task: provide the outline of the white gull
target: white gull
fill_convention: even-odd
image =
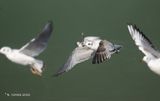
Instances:
[[[150,69],[150,70],[159,75],[160,75],[160,52],[156,49],[152,43],[143,33],[143,32],[140,31],[139,28],[135,27],[137,26],[135,25],[130,24],[127,26],[129,31],[132,38],[135,42],[135,43],[138,47],[141,52],[146,56],[143,57],[143,61],[147,64]]]
[[[118,53],[120,49],[123,46],[119,45],[116,45],[106,40],[102,40],[100,37],[94,36],[86,36],[88,37],[84,37],[82,42],[77,42],[77,47],[73,50],[66,63],[60,68],[59,69],[55,75],[56,76],[63,74],[63,73],[68,71],[72,69],[76,64],[83,62],[87,60],[92,59],[92,64],[101,63],[110,58],[113,53]]]
[[[44,26],[43,30],[39,33],[38,37],[34,38],[29,42],[21,48],[19,49],[13,49],[7,46],[3,47],[0,49],[0,53],[5,55],[9,60],[15,63],[23,65],[28,65],[32,68],[30,69],[33,74],[41,76],[43,71],[44,64],[42,60],[39,60],[34,57],[38,56],[41,52],[43,52],[47,46],[48,40],[51,35],[53,29],[52,28],[52,23],[51,21],[49,22]]]

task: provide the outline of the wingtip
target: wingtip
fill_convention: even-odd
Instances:
[[[48,20],[47,24],[53,25],[53,21],[52,20]]]
[[[136,24],[131,24],[127,26],[130,27],[130,26],[135,30],[136,30],[141,33],[141,34],[145,36],[142,31],[142,30],[139,29]]]
[[[137,26],[136,24],[128,24],[127,26],[129,30],[131,29],[136,30],[141,33],[143,33]]]
[[[57,73],[52,75],[53,77],[57,77],[63,74],[65,71],[61,72],[57,72]]]
[[[51,20],[49,20],[46,25],[53,27],[53,21]]]
[[[43,31],[52,32],[53,30],[53,21],[51,20],[49,20],[45,25],[43,29]]]

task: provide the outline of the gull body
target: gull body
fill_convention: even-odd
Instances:
[[[148,65],[152,71],[159,75],[160,75],[160,59],[153,59],[155,60],[150,60],[150,62],[148,62]]]
[[[2,53],[10,60],[13,62],[18,63],[16,64],[26,65],[31,64],[33,62],[34,58],[21,53],[20,53],[18,49],[12,49],[9,47],[3,47],[0,51]],[[2,50],[7,49],[8,48],[10,51],[6,51],[8,52]]]

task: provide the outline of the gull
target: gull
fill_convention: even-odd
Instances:
[[[58,72],[53,76],[58,76],[64,73],[64,72],[68,72],[70,70],[77,64],[83,62],[87,60],[92,59],[92,64],[98,64],[103,62],[108,59],[110,59],[110,58],[113,53],[117,53],[119,52],[121,47],[122,47],[121,45],[117,45],[110,42],[106,40],[102,40],[100,37],[94,36],[85,36],[87,37],[83,37],[83,41],[81,42],[77,42],[77,47],[73,50],[66,63],[60,68],[59,68]]]
[[[136,27],[136,25],[129,24],[128,27],[127,25],[130,34],[132,38],[135,42],[135,43],[138,47],[139,50],[145,55],[142,60],[147,64],[150,70],[159,75],[160,75],[160,53],[155,47],[149,39],[149,38],[146,37],[140,29]]]
[[[44,27],[43,29],[36,38],[34,38],[26,44],[19,49],[13,49],[7,46],[5,46],[0,49],[0,53],[5,55],[9,60],[15,63],[23,65],[27,65],[31,67],[30,69],[33,74],[40,76],[42,75],[44,64],[42,60],[39,60],[35,58],[37,56],[45,50],[47,46],[48,40],[51,35],[53,29],[52,27],[52,23],[50,20]]]

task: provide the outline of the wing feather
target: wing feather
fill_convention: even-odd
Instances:
[[[94,50],[92,50],[87,47],[78,47],[74,49],[69,57],[67,61],[58,71],[55,75],[56,76],[57,76],[72,69],[76,64],[83,62],[91,58],[92,58],[92,54],[94,53]]]
[[[160,53],[157,51],[152,43],[149,39],[150,38],[148,38],[143,34],[144,33],[140,31],[136,26],[137,25],[133,25],[131,24],[127,26],[129,31],[132,38],[135,42],[135,43],[138,47],[141,52],[145,54],[143,55],[155,57],[160,57]]]
[[[44,51],[47,46],[49,37],[50,37],[53,29],[52,26],[52,22],[48,22],[45,26],[42,31],[38,36],[39,37],[34,38],[20,49],[20,53],[21,52],[29,56],[34,56],[32,57],[37,56],[40,54],[40,53]]]
[[[98,63],[98,64],[103,62],[108,59],[110,54],[108,49],[106,49],[107,47],[106,46],[108,45],[108,41],[104,40],[102,40],[99,44],[99,46],[96,52],[95,53],[95,54],[92,60],[92,64],[94,64]]]

